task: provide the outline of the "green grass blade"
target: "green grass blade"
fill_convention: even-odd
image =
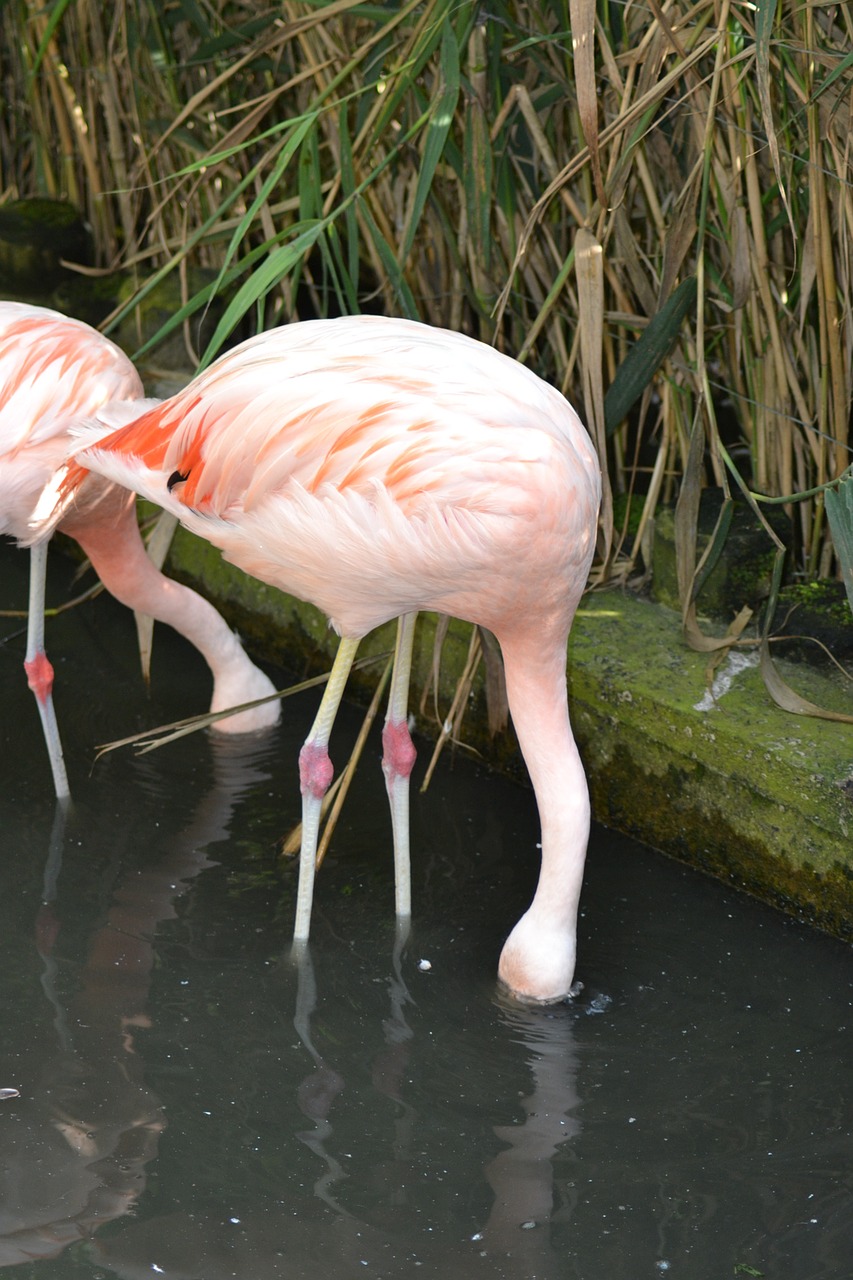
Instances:
[[[777,11],[778,0],[756,0],[756,76],[760,106],[770,154],[779,189],[779,193],[790,223],[792,237],[796,242],[797,236],[783,179],[779,147],[773,117],[771,98],[771,64],[770,53],[772,33]]]
[[[322,234],[326,225],[325,220],[319,220],[305,228],[289,243],[268,254],[260,267],[245,281],[228,305],[213,334],[201,360],[199,368],[203,369],[216,355],[222,344],[250,308],[260,301],[283,278],[287,276]]]
[[[413,296],[391,247],[382,234],[369,208],[367,201],[363,201],[361,208],[361,212],[377,253],[388,276],[389,282],[399,302],[404,315],[411,319],[420,319],[419,312]]]
[[[726,541],[734,512],[734,500],[729,496],[725,496],[711,539],[704,552],[694,577],[694,582],[692,592],[692,599],[696,600],[706,582],[710,576],[718,561]]]
[[[132,353],[133,361],[138,361],[159,345],[188,319],[206,306],[219,292],[226,291],[248,271],[257,262],[268,257],[272,248],[278,241],[264,243],[256,247],[237,261],[225,274],[211,281],[196,292],[144,343]],[[291,227],[281,233],[279,240],[284,240],[293,234],[295,228]]]
[[[816,101],[838,80],[846,76],[853,68],[853,50],[851,50],[813,90],[811,101]],[[850,86],[840,86],[842,92]]]
[[[49,44],[62,20],[64,14],[71,4],[73,0],[58,0],[51,12],[43,35],[38,47],[32,67],[29,74],[30,80],[34,80],[40,67]]]
[[[455,34],[449,19],[445,17],[442,27],[440,66],[443,88],[431,111],[413,204],[410,210],[406,232],[400,253],[400,264],[405,262],[411,249],[432,185],[437,166],[442,155],[453,121],[460,89],[459,52]]]
[[[853,473],[849,473],[835,489],[827,489],[825,496],[825,508],[851,611],[853,611]]]
[[[347,273],[350,280],[357,283],[359,276],[359,233],[355,202],[353,198],[356,188],[355,169],[347,103],[342,103],[338,120],[338,133],[340,148],[341,186],[345,204],[344,213],[344,233]]]
[[[648,385],[676,342],[683,320],[696,304],[697,280],[691,276],[683,281],[673,292],[665,304],[651,320],[618,369],[605,397],[605,427],[608,435],[613,434]]]
[[[315,137],[317,113],[309,113],[300,119],[285,140],[272,168],[264,180],[254,200],[250,203],[234,231],[224,255],[218,283],[222,281],[236,253],[246,236],[258,213],[272,196],[296,153],[302,148],[306,138],[310,141]]]

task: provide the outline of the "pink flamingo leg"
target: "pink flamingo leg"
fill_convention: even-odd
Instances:
[[[54,671],[44,651],[44,605],[47,556],[47,540],[31,548],[27,648],[24,664],[29,686],[35,695],[51,766],[56,797],[61,800],[69,798],[70,792],[52,695]]]
[[[407,721],[408,697],[416,613],[410,613],[399,619],[392,682],[386,718],[382,735],[383,749],[382,764],[391,813],[395,871],[395,905],[397,918],[404,919],[411,915],[411,893],[409,819],[409,780],[416,756]]]
[[[329,739],[348,676],[360,641],[343,636],[315,720],[299,755],[300,783],[302,798],[302,836],[294,938],[294,942],[306,942],[309,936],[322,801],[334,774],[328,751]]]

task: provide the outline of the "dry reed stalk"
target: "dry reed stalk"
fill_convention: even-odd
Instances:
[[[69,193],[95,211],[99,262],[125,263],[139,274],[140,298],[158,277],[199,265],[215,268],[230,302],[217,344],[245,311],[267,324],[314,312],[380,307],[467,330],[526,360],[579,403],[590,390],[588,413],[612,492],[622,497],[615,575],[632,574],[637,556],[622,536],[633,505],[644,534],[653,527],[655,501],[672,497],[698,412],[706,446],[698,462],[698,483],[726,483],[726,469],[737,464],[755,489],[781,495],[838,476],[850,458],[849,417],[853,360],[853,193],[851,183],[850,6],[799,6],[792,0],[749,8],[721,0],[655,0],[648,6],[597,7],[589,0],[496,5],[487,22],[474,3],[420,0],[371,11],[350,0],[319,6],[295,0],[270,8],[213,0],[192,20],[180,9],[119,4],[110,14],[85,0],[63,11],[18,0],[1,11],[0,75],[15,109],[0,129],[0,191]],[[698,283],[695,311],[675,314],[668,340],[646,364],[628,420],[599,422],[602,400],[677,289],[692,276]],[[797,571],[831,568],[832,550],[818,495],[790,511]],[[582,227],[600,249],[600,285],[581,286],[574,240]],[[722,404],[737,425],[738,448],[721,450],[716,421]],[[3,52],[23,44],[30,66],[42,59],[33,81]],[[181,325],[205,300],[197,294],[173,321]],[[25,113],[36,126],[32,145],[25,142]]]

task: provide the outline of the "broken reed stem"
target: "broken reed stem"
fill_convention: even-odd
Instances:
[[[441,753],[448,740],[458,735],[473,682],[481,657],[481,644],[478,632],[474,627],[464,668],[458,680],[450,710],[442,725],[420,790],[425,794]]]

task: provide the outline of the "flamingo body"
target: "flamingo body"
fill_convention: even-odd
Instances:
[[[69,794],[52,702],[53,672],[43,647],[44,570],[47,541],[57,526],[80,542],[110,592],[129,606],[172,624],[201,649],[214,673],[214,710],[274,693],[271,681],[252,664],[218,613],[198,595],[160,575],[146,555],[135,518],[135,495],[96,476],[89,476],[59,503],[55,501],[73,439],[69,430],[75,419],[97,416],[111,427],[138,415],[147,404],[137,371],[122,351],[90,326],[44,308],[6,301],[0,302],[0,531],[32,549],[30,616],[26,667],[30,685],[36,695],[51,756],[57,795]],[[254,728],[277,719],[278,707],[273,705],[220,723],[230,731]]]
[[[94,415],[110,401],[139,401],[145,393],[135,367],[119,348],[87,325],[40,307],[4,301],[0,305],[0,532],[29,543],[36,532],[31,523],[41,515],[40,501],[67,457],[70,441],[68,426],[74,418]],[[62,514],[57,510],[36,536],[49,536]],[[89,487],[93,492],[103,492],[106,486],[90,480]]]
[[[414,615],[424,609],[447,613],[487,627],[498,637],[504,657],[510,708],[538,800],[543,832],[541,881],[533,902],[504,947],[499,972],[509,987],[530,999],[555,999],[569,992],[573,974],[577,903],[589,824],[587,787],[568,721],[565,669],[567,636],[593,554],[600,489],[599,470],[587,432],[565,398],[523,366],[473,339],[408,321],[363,316],[293,324],[261,334],[222,356],[179,393],[80,453],[79,462],[163,505],[245,571],[323,609],[343,639],[336,664],[348,669],[359,637],[392,618],[404,618],[383,741],[385,774],[392,806],[398,874],[398,915],[409,911],[399,878],[407,873],[407,795],[413,752],[404,717]],[[313,811],[329,782],[327,742],[340,691],[335,675],[300,758],[304,830],[316,825]],[[304,837],[299,896],[314,870]],[[297,906],[297,936],[307,936],[306,911]]]

